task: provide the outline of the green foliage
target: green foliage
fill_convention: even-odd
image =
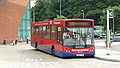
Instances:
[[[97,9],[98,10],[92,10],[88,12],[86,16],[88,17],[86,18],[94,19],[96,23],[96,25],[97,25],[101,24],[99,22],[100,19],[97,18],[100,18],[101,14],[102,16],[103,14],[101,10]]]
[[[61,1],[61,5],[62,17],[63,15],[62,19],[64,19],[65,16],[65,20],[67,18],[83,18],[83,12],[80,10],[84,10],[85,16],[85,18],[90,19],[94,19],[95,21],[95,25],[104,25],[102,26],[106,27],[106,21],[107,23],[106,17],[107,13],[106,12],[107,9],[114,9],[115,15],[115,26],[118,26],[116,27],[115,28],[117,32],[117,30],[119,25],[117,24],[120,24],[120,0],[41,0],[37,0],[36,4],[34,8],[31,9],[34,11],[35,11],[35,19],[36,23],[38,21],[53,20],[56,19],[60,19],[60,15],[59,17],[60,11],[60,1]],[[112,29],[112,19],[110,19],[110,29]]]
[[[68,18],[62,15],[61,16],[57,15],[57,16],[58,17],[53,19],[56,20],[66,19]]]

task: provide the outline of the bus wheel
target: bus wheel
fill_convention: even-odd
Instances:
[[[54,45],[52,45],[51,50],[51,54],[54,55],[55,55],[55,52],[54,47],[55,49]]]
[[[37,46],[38,46],[36,41],[35,46],[36,50],[38,50]]]

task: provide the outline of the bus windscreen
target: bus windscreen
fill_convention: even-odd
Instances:
[[[92,25],[92,21],[67,21],[66,24],[67,27],[91,27]]]

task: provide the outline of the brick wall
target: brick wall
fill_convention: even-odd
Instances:
[[[6,0],[8,1],[4,4],[0,6],[0,42],[3,42],[4,39],[9,40],[16,40],[14,39],[18,38],[18,28],[22,19],[22,18],[24,15],[24,13],[26,9],[29,2],[29,0]]]

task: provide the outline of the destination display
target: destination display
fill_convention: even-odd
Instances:
[[[88,27],[92,26],[92,22],[90,21],[67,21],[66,24],[66,26],[71,27]]]

